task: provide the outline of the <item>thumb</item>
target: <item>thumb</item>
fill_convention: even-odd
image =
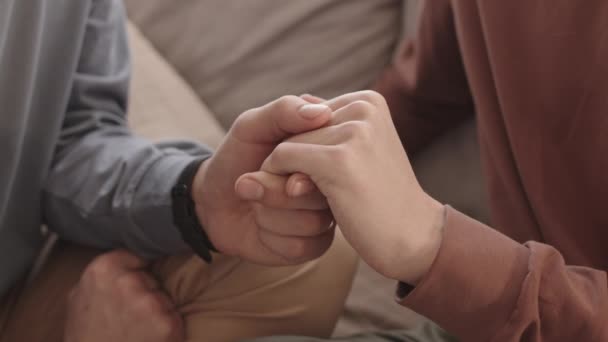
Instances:
[[[247,111],[238,118],[231,129],[231,134],[241,142],[255,144],[277,144],[294,135],[318,129],[327,124],[331,117],[332,110],[327,105],[316,103],[311,103],[297,96],[285,96],[264,106]]]

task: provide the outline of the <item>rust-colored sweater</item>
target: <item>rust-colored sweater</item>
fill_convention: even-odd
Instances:
[[[434,320],[464,341],[608,341],[608,289],[606,273],[608,266],[608,0],[425,0],[417,39],[404,45],[397,60],[377,85],[377,89],[386,96],[407,150],[413,152],[425,144],[427,140],[471,113],[476,112],[484,168],[495,230],[449,208],[442,246],[433,267],[423,281],[403,299],[402,303]]]

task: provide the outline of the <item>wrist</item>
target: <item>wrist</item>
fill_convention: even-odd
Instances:
[[[193,179],[191,197],[195,205],[196,211],[196,215],[198,218],[203,229],[206,229],[207,225],[207,211],[204,204],[208,202],[204,197],[206,191],[202,191],[206,176],[208,168],[210,158],[203,161],[200,166]]]
[[[196,179],[203,168],[204,160],[200,159],[195,159],[187,165],[180,175],[175,185],[172,190],[172,200],[173,220],[175,225],[181,234],[183,241],[191,247],[193,251],[209,264],[212,260],[211,251],[217,251],[211,242],[202,225],[196,206],[194,196],[201,191],[196,191],[197,188]]]
[[[407,243],[408,247],[408,252],[398,258],[398,262],[393,265],[394,269],[391,273],[395,275],[394,279],[415,286],[423,279],[430,270],[439,252],[441,246],[445,221],[445,206],[429,196],[425,194],[427,198],[421,209],[422,214],[419,220],[414,220],[412,234],[404,234],[404,238],[408,239]]]

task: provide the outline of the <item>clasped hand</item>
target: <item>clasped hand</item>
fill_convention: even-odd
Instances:
[[[298,97],[285,97],[266,106],[246,112],[238,119],[215,156],[207,162],[199,180],[201,190],[195,198],[203,225],[213,241],[222,252],[241,256],[253,261],[275,265],[293,264],[318,257],[330,246],[334,234],[331,222],[335,220],[348,241],[368,264],[387,277],[416,284],[429,269],[439,249],[444,212],[443,206],[424,192],[418,183],[391,119],[390,111],[382,96],[371,90],[346,95],[327,101],[308,96]]]

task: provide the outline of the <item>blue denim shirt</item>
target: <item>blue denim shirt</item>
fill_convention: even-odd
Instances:
[[[101,248],[127,247],[145,256],[152,257],[188,250],[172,223],[170,190],[183,168],[196,157],[209,156],[210,151],[202,146],[187,142],[155,144],[132,135],[126,124],[127,96],[130,72],[124,10],[120,0],[0,0],[0,296],[6,292],[16,280],[27,272],[43,243],[41,225],[45,224],[63,239]]]

